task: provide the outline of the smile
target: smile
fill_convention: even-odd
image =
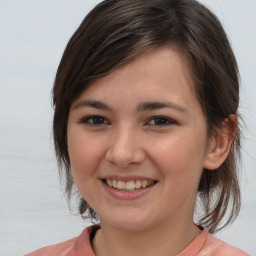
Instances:
[[[104,179],[106,180],[102,180],[110,187],[118,190],[127,191],[135,191],[140,189],[144,189],[153,185],[157,182],[153,180],[148,180],[144,179],[140,180],[131,180],[127,181],[112,179]]]

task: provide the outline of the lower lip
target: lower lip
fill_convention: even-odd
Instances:
[[[123,200],[134,200],[140,198],[149,193],[156,184],[150,186],[145,188],[138,189],[134,191],[125,191],[116,189],[112,187],[109,187],[103,180],[102,183],[104,187],[109,194],[116,199]]]

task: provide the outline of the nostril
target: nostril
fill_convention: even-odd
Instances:
[[[107,151],[105,156],[107,161],[111,162],[121,167],[125,167],[130,164],[135,163],[139,163],[143,162],[145,158],[145,154],[141,149],[137,148],[131,149],[133,148],[126,148],[114,147],[116,148],[111,148]]]

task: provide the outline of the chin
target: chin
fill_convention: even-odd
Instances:
[[[105,223],[110,226],[116,229],[124,230],[133,232],[134,231],[138,232],[146,230],[148,227],[149,229],[148,224],[149,224],[148,219],[140,215],[135,216],[127,214],[122,215],[124,216],[118,216],[112,215],[112,218],[104,221],[101,217],[101,223]]]

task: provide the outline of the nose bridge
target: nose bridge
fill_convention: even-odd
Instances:
[[[138,163],[144,160],[144,155],[143,151],[141,147],[140,140],[138,135],[139,131],[134,126],[126,124],[123,124],[123,125],[114,130],[111,139],[110,146],[107,153],[107,159],[112,162],[113,162],[118,165],[125,166],[131,163]]]

